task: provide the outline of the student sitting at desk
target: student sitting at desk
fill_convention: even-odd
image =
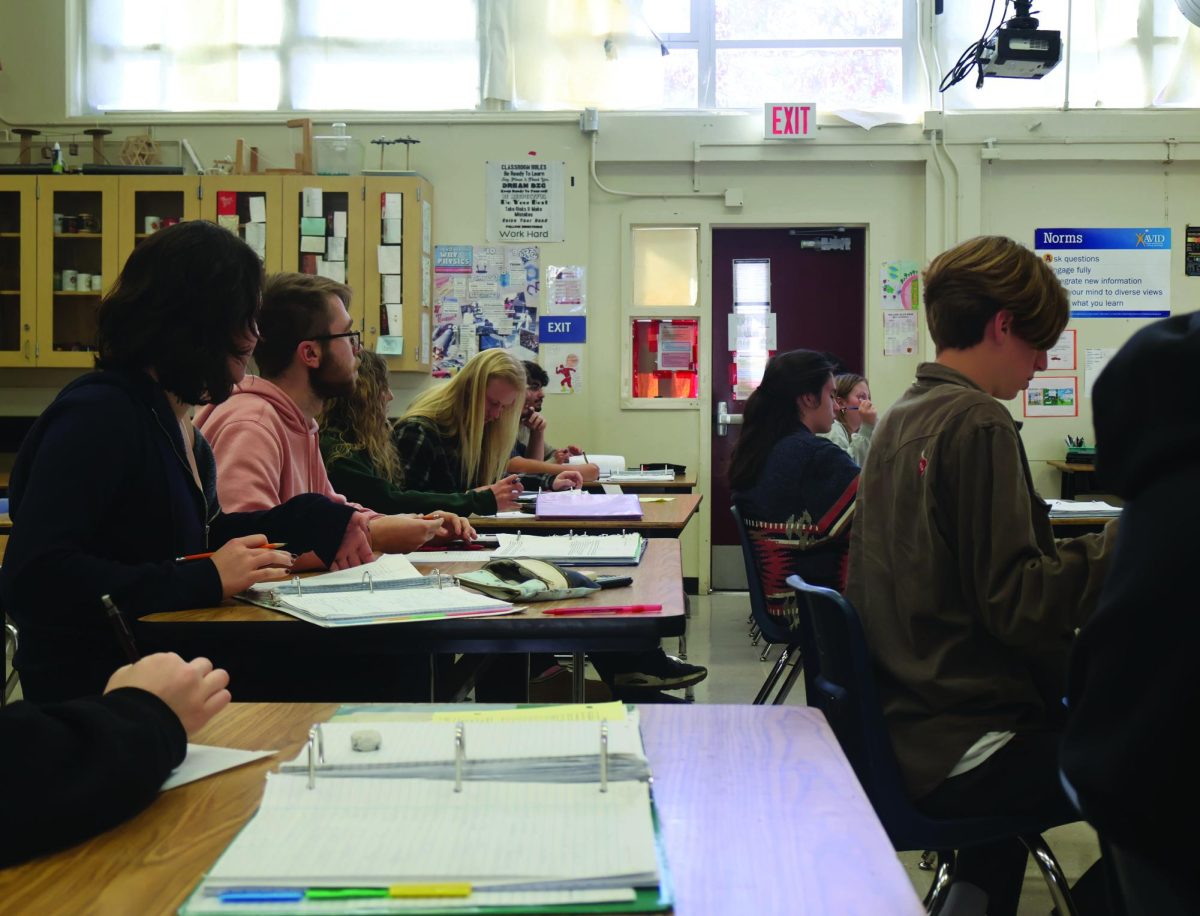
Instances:
[[[1047,350],[1058,339],[1069,318],[1068,297],[1047,263],[1011,239],[979,236],[935,257],[925,273],[924,295],[937,361],[918,365],[916,381],[880,421],[861,480],[851,545],[848,593],[861,618],[875,665],[884,715],[903,777],[917,806],[933,817],[983,817],[1013,813],[1036,814],[1065,823],[1078,819],[1059,782],[1059,757],[1067,660],[1075,630],[1092,615],[1110,562],[1115,522],[1104,533],[1055,541],[1044,501],[1037,495],[1017,425],[999,399],[1012,400],[1047,363]],[[1025,869],[1026,848],[1015,838],[959,851],[957,877],[986,891],[989,914],[1015,914]],[[1102,875],[1094,870],[1077,883],[1079,912],[1087,912],[1090,893],[1102,897]]]
[[[868,383],[865,377],[852,373],[843,373],[835,377],[834,400],[836,406],[834,422],[829,432],[822,435],[836,444],[848,453],[860,468],[865,465],[878,415],[871,400]]]
[[[545,396],[544,388],[550,379],[541,365],[527,360],[522,362],[526,373],[526,392],[516,444],[513,449],[507,468],[511,473],[526,474],[557,473],[574,456],[584,455],[582,449],[574,444],[557,450],[545,443],[545,434],[547,423],[541,412]],[[570,469],[579,472],[584,482],[593,482],[599,479],[600,469],[595,463],[586,462],[582,464],[572,464]]]
[[[164,781],[186,756],[187,736],[201,728],[230,702],[228,674],[203,657],[185,663],[177,654],[153,654],[113,672],[101,695],[45,705],[24,701],[0,709],[0,785],[5,786],[4,828],[0,833],[0,868],[72,846],[131,818],[155,799]]]
[[[780,537],[797,542],[785,569],[764,586],[769,594],[786,593],[785,577],[796,572],[811,583],[844,591],[849,532],[857,492],[859,469],[847,453],[821,435],[828,432],[834,421],[833,380],[831,367],[822,354],[807,350],[797,350],[775,355],[767,365],[761,384],[748,398],[741,431],[731,459],[730,485],[744,520],[756,523],[775,523]]]
[[[415,486],[458,492],[500,477],[515,440],[520,417],[516,404],[524,402],[525,368],[507,351],[493,348],[476,354],[452,380],[419,394],[395,428],[395,440],[406,479]],[[707,669],[683,662],[658,650],[640,653],[595,653],[590,656],[602,678],[620,698],[655,700],[655,695],[637,696],[638,692],[684,688],[705,679]],[[581,485],[579,473],[570,469],[544,481],[559,490]]]
[[[291,552],[314,551],[325,563],[353,566],[369,548],[364,535],[349,523],[353,510],[312,494],[264,512],[226,514],[217,498],[216,466],[206,440],[194,430],[189,414],[192,404],[223,401],[242,377],[254,343],[263,269],[255,253],[234,235],[207,222],[190,221],[159,231],[135,247],[113,289],[99,306],[97,370],[69,383],[38,419],[24,441],[12,473],[9,510],[15,523],[0,576],[3,605],[19,626],[21,638],[15,662],[26,698],[43,703],[97,693],[125,657],[105,616],[100,596],[107,595],[129,616],[215,605],[257,582],[280,577],[294,560],[289,552],[259,549],[269,540],[285,543]],[[235,670],[229,654],[204,647],[222,666]],[[179,558],[211,550],[212,556],[180,563]],[[261,658],[242,658],[252,670],[262,669]]]
[[[407,489],[401,464],[392,440],[387,418],[387,405],[394,399],[388,383],[388,368],[384,358],[364,349],[360,354],[357,380],[352,393],[329,400],[320,419],[320,447],[330,481],[335,490],[351,500],[384,512],[426,512],[436,509],[443,509],[466,515],[477,514],[487,515],[518,508],[516,497],[521,488],[514,474],[491,485],[461,492],[429,492]]]
[[[200,410],[195,424],[209,438],[220,468],[219,491],[223,504],[242,510],[270,507],[301,493],[319,493],[339,503],[347,500],[331,486],[320,452],[317,418],[329,399],[353,393],[361,339],[346,308],[352,294],[347,286],[321,277],[296,273],[278,273],[267,279],[258,321],[263,333],[254,351],[261,377],[246,376],[224,403]],[[371,507],[353,504],[355,522],[368,532],[371,551],[402,554],[416,549],[437,536],[447,540],[474,533],[455,513],[438,511],[432,519],[380,514]]]

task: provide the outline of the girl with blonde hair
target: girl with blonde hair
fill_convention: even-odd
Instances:
[[[355,389],[348,397],[330,399],[320,420],[321,429],[320,448],[330,480],[336,490],[351,500],[385,513],[426,513],[436,510],[452,511],[461,515],[494,513],[500,493],[512,493],[513,481],[464,492],[427,492],[407,488],[403,467],[391,438],[391,429],[387,419],[387,408],[393,397],[388,380],[388,368],[384,358],[365,349],[359,355],[360,361]]]
[[[871,400],[868,382],[864,376],[853,373],[845,373],[836,376],[834,389],[835,421],[829,432],[821,435],[845,450],[860,467],[864,466],[870,449],[871,437],[879,415]]]
[[[522,487],[515,476],[503,476],[517,438],[526,385],[525,368],[513,355],[502,349],[487,349],[473,356],[453,378],[418,395],[393,429],[393,440],[406,486],[420,490],[453,493],[475,488],[490,488],[492,505],[486,514],[511,508]],[[565,471],[556,475],[546,475],[535,482],[546,488],[558,490],[580,487],[583,481],[577,471]]]

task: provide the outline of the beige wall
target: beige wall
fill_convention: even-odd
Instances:
[[[484,163],[490,159],[543,158],[566,162],[567,242],[542,246],[543,263],[583,263],[589,274],[588,372],[581,397],[547,399],[552,439],[638,460],[675,460],[707,476],[711,422],[707,350],[699,407],[683,410],[633,410],[622,408],[619,367],[627,352],[622,312],[630,293],[628,227],[635,223],[687,223],[701,226],[703,343],[707,349],[711,228],[729,226],[859,225],[867,227],[868,370],[877,402],[889,405],[910,381],[917,358],[883,357],[877,273],[881,261],[909,257],[923,262],[946,245],[981,232],[1005,233],[1029,244],[1036,226],[1165,225],[1175,230],[1171,305],[1176,312],[1193,309],[1195,281],[1182,275],[1183,228],[1190,214],[1198,212],[1200,134],[1189,112],[1046,112],[999,115],[973,114],[945,118],[945,145],[935,149],[921,125],[863,129],[843,124],[822,126],[817,140],[804,145],[764,144],[757,115],[602,113],[597,148],[597,172],[605,186],[648,196],[618,197],[599,189],[589,179],[590,140],[578,130],[576,113],[517,115],[340,116],[358,139],[411,134],[422,141],[412,152],[413,165],[436,186],[435,243],[484,242]],[[65,5],[0,0],[0,128],[29,125],[85,128],[91,122],[66,120]],[[267,160],[286,164],[293,152],[283,116],[104,118],[116,138],[150,129],[161,140],[189,139],[204,163],[231,153],[237,137],[259,146]],[[1028,422],[1023,432],[1043,494],[1057,494],[1057,476],[1043,460],[1060,456],[1065,433],[1091,435],[1090,404],[1084,401],[1079,419]],[[0,414],[36,414],[70,374],[36,370],[0,370]],[[1125,320],[1076,321],[1080,348],[1119,345],[1143,322]],[[685,540],[687,572],[707,581],[708,516],[708,506]],[[397,411],[428,380],[396,375]],[[740,189],[745,205],[733,208],[694,193]]]

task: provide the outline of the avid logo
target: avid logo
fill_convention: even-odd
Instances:
[[[1165,233],[1156,233],[1149,230],[1145,230],[1137,233],[1135,243],[1135,247],[1153,248],[1161,248],[1165,246],[1167,237]]]

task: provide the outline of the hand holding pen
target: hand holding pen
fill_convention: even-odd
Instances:
[[[283,550],[271,549],[264,534],[257,534],[232,539],[212,554],[211,559],[220,577],[223,597],[229,598],[260,582],[278,581],[286,578],[295,560],[292,554]]]

